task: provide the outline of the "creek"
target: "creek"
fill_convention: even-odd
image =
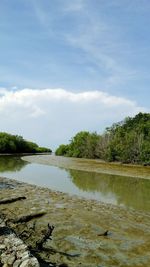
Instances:
[[[69,164],[67,169],[54,166],[43,165],[36,163],[31,163],[24,160],[19,156],[10,156],[0,156],[0,176],[5,177],[40,186],[50,188],[50,189],[67,193],[70,195],[77,195],[89,199],[95,199],[102,202],[107,203],[114,204],[120,206],[124,206],[130,209],[133,209],[141,211],[150,211],[150,180],[146,179],[141,179],[134,177],[129,177],[118,175],[107,174],[101,173],[91,172],[75,169],[69,169]]]

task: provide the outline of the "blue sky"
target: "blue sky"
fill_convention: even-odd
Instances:
[[[101,131],[115,121],[121,120],[126,116],[135,114],[140,111],[149,112],[150,108],[150,92],[149,88],[150,80],[149,70],[150,66],[150,0],[144,0],[91,0],[20,0],[0,0],[0,111],[2,119],[0,131],[7,131],[22,134],[26,138],[33,139],[43,145],[55,146],[70,139],[72,135],[81,130]],[[29,118],[22,120],[19,114],[27,114],[27,108],[30,112]],[[43,94],[48,94],[50,98],[48,103]],[[88,102],[85,106],[85,96],[87,92]],[[49,136],[44,132],[43,128],[50,131]],[[8,109],[12,114],[11,120],[8,115]],[[92,91],[97,98],[91,98]],[[43,135],[47,136],[43,144]],[[80,113],[76,118],[78,109]],[[62,104],[65,97],[65,105]],[[51,126],[54,130],[52,134]]]

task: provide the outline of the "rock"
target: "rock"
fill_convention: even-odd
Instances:
[[[1,244],[3,245],[0,245],[0,250],[4,250],[5,249],[5,245]]]
[[[29,254],[30,255],[28,251],[25,251],[22,255],[22,261],[23,261],[29,258]]]
[[[29,259],[24,260],[21,264],[20,267],[28,267],[29,265],[28,266],[29,262]]]
[[[10,266],[12,266],[16,258],[14,255],[10,255],[7,260],[7,264]]]
[[[21,267],[39,267],[40,266],[36,258],[32,258],[28,259],[22,262],[20,266]]]
[[[8,232],[6,236],[6,234],[2,232],[2,233],[0,236],[0,266],[7,267],[13,266],[14,267],[38,267],[40,266],[37,259],[35,257],[31,257],[30,252],[27,247],[20,238],[18,238],[13,232],[12,234],[11,229],[9,234]],[[2,224],[0,224],[0,227],[2,227]]]
[[[15,261],[13,265],[13,267],[19,267],[22,261],[19,259]]]
[[[25,251],[27,248],[28,247],[24,244],[19,245],[17,247],[17,251]]]

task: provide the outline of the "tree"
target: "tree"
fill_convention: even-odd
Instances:
[[[24,140],[22,136],[16,135],[12,135],[4,132],[0,132],[0,153],[35,153],[48,152],[52,152],[51,149],[46,148],[42,147],[39,147],[37,144],[30,141],[28,141]]]
[[[118,161],[126,163],[130,163],[143,164],[150,165],[150,113],[140,113],[132,118],[128,117],[124,120],[118,123],[114,123],[111,127],[107,128],[103,135],[98,135],[95,131],[94,133],[90,133],[86,131],[82,131],[78,133],[71,139],[70,144],[66,145],[61,145],[56,151],[56,155],[63,155],[72,157],[87,158],[98,158],[103,159],[109,161]]]

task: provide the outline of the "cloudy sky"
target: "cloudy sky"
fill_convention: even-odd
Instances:
[[[105,128],[127,116],[133,116],[139,112],[150,112],[150,92],[149,88],[150,82],[150,0],[144,0],[48,0],[0,0],[0,118],[0,131],[5,131],[14,134],[18,134],[43,146],[48,146],[54,149],[61,143],[66,143],[79,131],[83,130],[103,132]]]

